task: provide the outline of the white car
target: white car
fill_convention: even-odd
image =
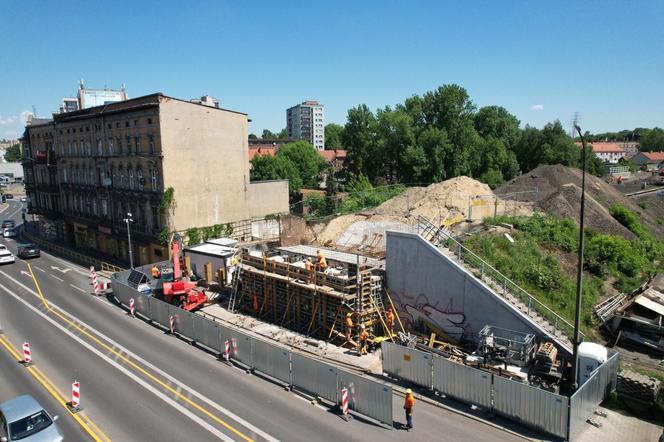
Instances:
[[[16,236],[16,232],[14,228],[5,228],[3,232],[3,237],[6,238],[15,238]]]
[[[20,200],[22,202],[27,202],[27,200],[28,202],[27,197],[23,196],[25,197],[21,197]]]
[[[6,264],[13,263],[15,262],[15,258],[14,256],[9,250],[5,249],[0,249],[0,264]]]

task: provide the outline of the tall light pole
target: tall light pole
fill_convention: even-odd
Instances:
[[[130,222],[134,221],[130,212],[129,213],[128,211],[127,216],[124,220],[125,221],[127,226],[128,242],[129,252],[130,264],[130,268],[133,269],[134,268],[133,263],[133,252],[131,242],[130,226]]]
[[[586,157],[586,142],[582,135],[580,126],[576,123],[574,126],[580,137],[582,144],[582,179],[580,209],[580,219],[579,223],[580,227],[577,274],[576,301],[575,319],[574,323],[573,362],[573,369],[571,381],[573,392],[578,388],[578,349],[580,337],[580,325],[581,305],[582,297],[584,244],[584,220],[585,198]]]

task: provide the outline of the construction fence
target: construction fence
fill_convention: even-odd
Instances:
[[[239,330],[182,309],[142,293],[127,284],[128,270],[111,275],[113,294],[122,305],[129,306],[130,300],[134,300],[135,312],[146,319],[160,325],[176,334],[191,340],[223,356],[227,340],[230,348],[229,359],[249,369],[281,383],[290,389],[294,389],[317,396],[336,406],[341,405],[341,390],[346,387],[349,392],[349,409],[374,419],[391,428],[393,424],[392,389],[390,385],[345,371],[329,364],[291,351],[286,348],[252,336]]]
[[[408,381],[430,390],[485,409],[523,424],[559,437],[573,439],[592,415],[597,407],[615,387],[619,356],[615,354],[597,369],[586,383],[570,398],[505,378],[492,373],[454,362],[443,357],[388,342],[382,342],[383,370],[387,375]]]

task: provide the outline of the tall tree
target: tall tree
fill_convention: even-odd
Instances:
[[[343,126],[333,123],[329,123],[324,127],[325,135],[325,149],[331,150],[336,149],[342,149],[343,147],[342,141],[344,128]]]
[[[266,139],[270,139],[277,138],[277,136],[272,132],[268,129],[264,129],[262,132],[262,134],[261,138]]]
[[[656,127],[641,136],[640,141],[640,150],[645,152],[654,151],[664,151],[664,130],[658,127]]]
[[[6,162],[17,162],[21,160],[21,152],[20,145],[21,144],[17,143],[10,146],[5,150],[4,158]]]
[[[283,128],[277,135],[277,138],[281,139],[285,139],[288,138],[288,133],[287,128]]]
[[[376,118],[369,108],[364,104],[348,109],[347,119],[342,136],[342,142],[348,153],[348,167],[351,174],[358,175],[364,173],[373,181],[377,175],[374,164],[372,164],[372,157],[374,153]]]
[[[518,140],[520,134],[519,127],[520,121],[513,115],[508,112],[505,108],[498,106],[488,106],[480,109],[475,116],[474,121],[477,132],[484,138],[492,137],[501,140],[508,149],[512,149]]]

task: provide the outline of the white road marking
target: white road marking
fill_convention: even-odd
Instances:
[[[21,269],[20,273],[27,276],[31,278],[32,277],[30,273],[28,271],[22,270]]]
[[[61,281],[59,282],[64,282],[64,280],[52,274],[50,274],[50,276],[57,280]]]
[[[46,270],[43,269],[37,266],[34,266],[32,267],[42,272],[46,273]]]
[[[69,268],[62,269],[56,266],[50,266],[52,270],[57,270],[61,272],[62,273],[66,273],[72,270],[73,269]]]
[[[87,295],[87,291],[86,290],[79,288],[81,287],[76,286],[73,284],[69,284],[71,287],[83,293],[86,293]]]
[[[0,286],[3,290],[37,314],[87,349],[130,378],[181,413],[185,415],[218,438],[225,441],[232,442],[232,438],[224,434],[213,426],[165,395],[154,387],[131,372],[126,368],[97,349],[48,316],[44,313],[27,302],[1,284]]]
[[[269,441],[274,442],[279,442],[277,439],[225,408],[210,399],[147,361],[141,358],[137,355],[102,333],[60,307],[49,301],[49,305],[56,308],[67,315],[73,320],[108,342],[115,348],[121,351],[128,356],[141,363],[172,383],[181,387],[195,397],[229,417],[238,423]],[[0,273],[39,299],[38,293],[26,286],[3,271],[0,271]]]

